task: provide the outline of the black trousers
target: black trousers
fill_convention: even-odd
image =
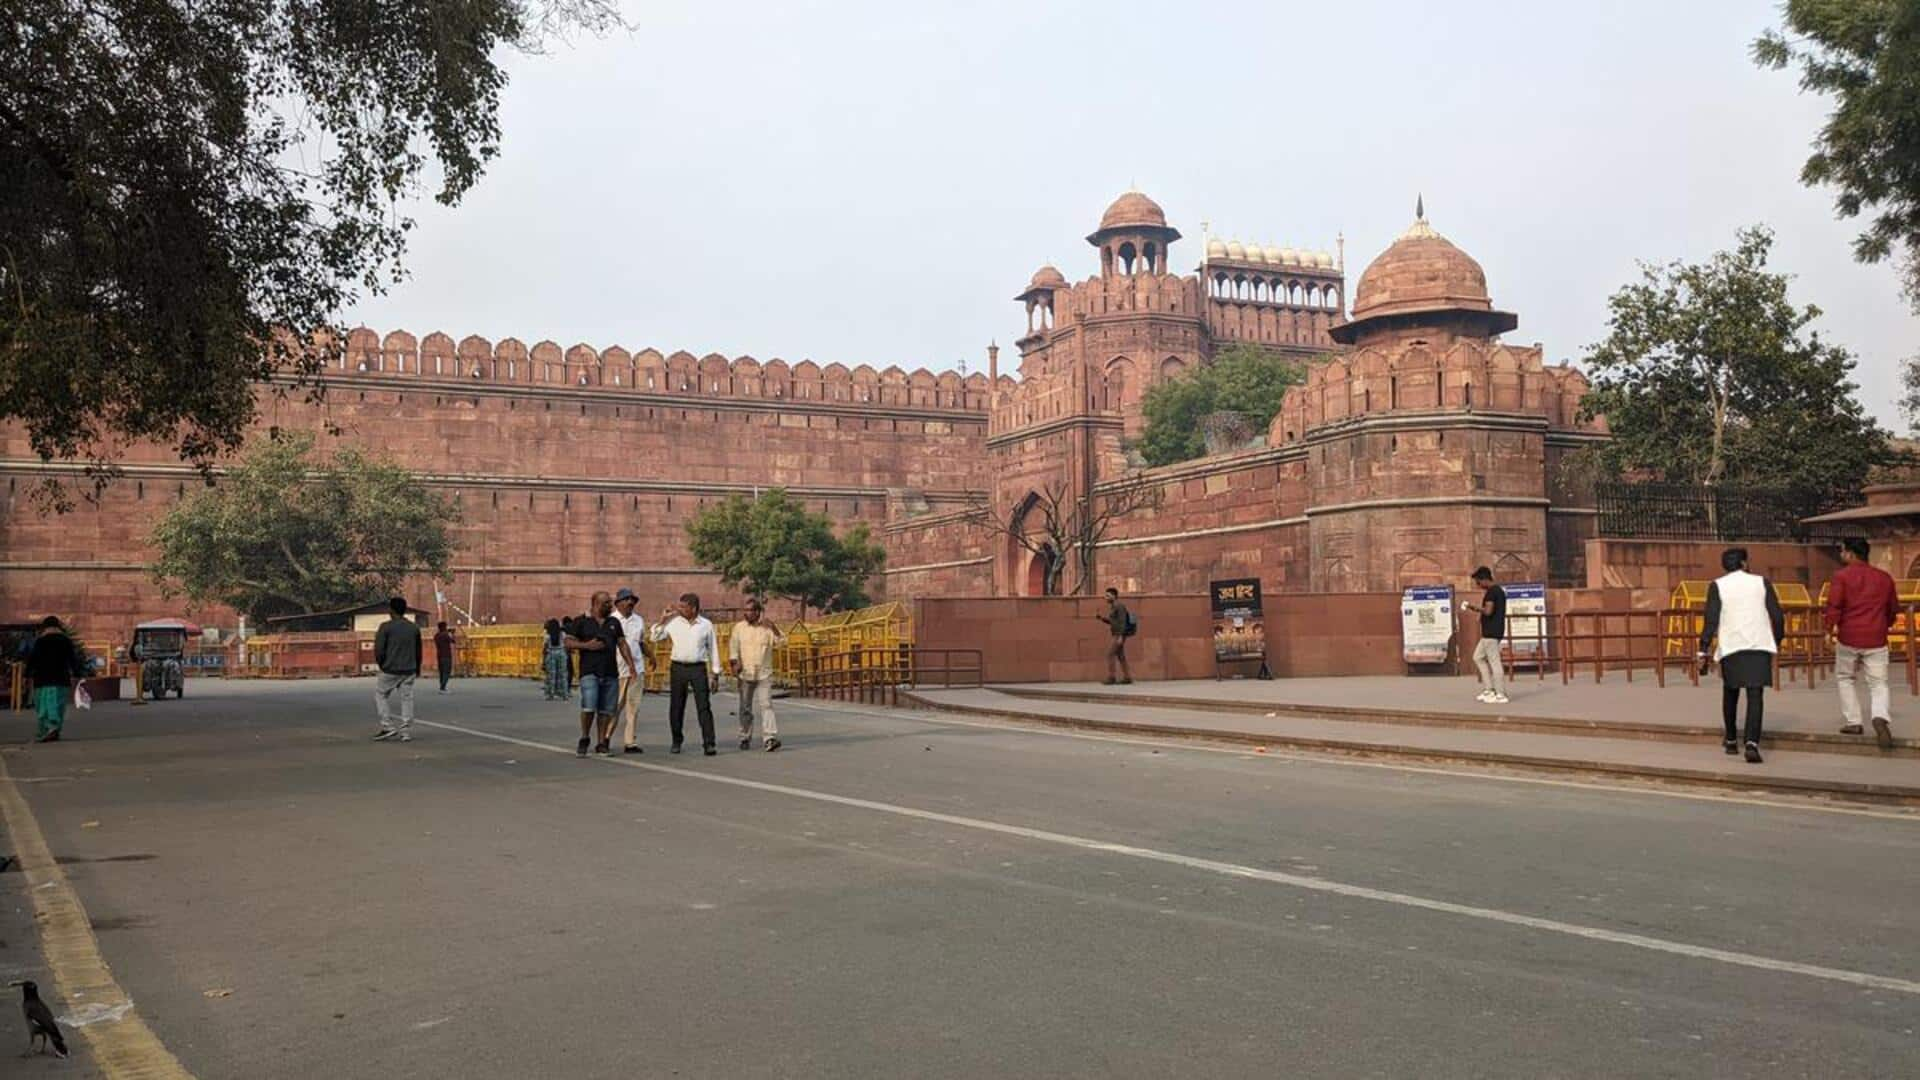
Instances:
[[[710,700],[709,668],[703,663],[672,662],[670,666],[670,707],[669,718],[672,744],[678,746],[683,742],[684,720],[688,695],[690,691],[694,699],[704,748],[714,747],[716,742],[715,725]]]
[[[438,668],[439,689],[445,691],[452,673],[453,664],[450,658],[439,663]]]
[[[1744,738],[1746,742],[1759,743],[1762,733],[1764,688],[1759,686],[1746,687],[1745,731]],[[1736,741],[1738,734],[1736,723],[1738,711],[1738,700],[1742,690],[1737,687],[1728,686],[1723,688],[1723,702],[1722,707],[1725,738],[1728,742]]]

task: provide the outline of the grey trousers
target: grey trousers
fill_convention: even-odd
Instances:
[[[1858,649],[1836,642],[1834,671],[1841,702],[1843,721],[1849,728],[1861,725],[1860,702],[1856,686],[1857,672],[1863,668],[1868,689],[1870,718],[1890,719],[1890,698],[1888,684],[1889,649],[1885,646],[1875,649]]]
[[[771,705],[772,678],[768,677],[759,680],[739,679],[739,726],[742,737],[751,737],[755,716],[760,720],[763,737],[773,738],[778,736],[778,727]]]
[[[383,672],[377,675],[374,694],[381,730],[390,730],[394,728],[390,708],[390,700],[397,692],[400,702],[400,719],[398,730],[404,734],[409,733],[414,716],[414,694],[415,674],[396,675]]]
[[[1506,691],[1505,676],[1501,653],[1501,641],[1496,638],[1483,638],[1475,647],[1473,659],[1483,679],[1494,693],[1504,695]]]

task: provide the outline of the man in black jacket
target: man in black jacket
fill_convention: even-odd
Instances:
[[[400,742],[409,742],[414,710],[414,682],[421,668],[423,643],[419,627],[407,618],[407,604],[404,598],[396,597],[390,601],[391,616],[376,632],[373,651],[379,672],[376,678],[375,697],[380,727],[374,738],[379,742],[397,737]],[[397,692],[400,698],[400,725],[395,729],[389,709],[390,699]]]

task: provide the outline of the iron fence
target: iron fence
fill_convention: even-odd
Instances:
[[[1804,541],[1812,533],[1803,519],[1849,505],[1849,501],[1810,497],[1806,493],[1770,488],[1649,483],[1612,482],[1595,485],[1600,538],[1699,541]]]

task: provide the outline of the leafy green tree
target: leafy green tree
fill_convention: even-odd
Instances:
[[[1286,389],[1305,380],[1303,366],[1256,345],[1233,344],[1215,354],[1211,361],[1185,376],[1163,382],[1148,389],[1141,402],[1146,425],[1135,446],[1150,467],[1197,458],[1206,455],[1205,419],[1218,412],[1240,413],[1254,430],[1264,431],[1279,410]]]
[[[1920,0],[1788,0],[1784,5],[1785,30],[1765,33],[1752,46],[1756,62],[1775,69],[1798,65],[1802,89],[1834,97],[1835,105],[1800,173],[1804,184],[1836,188],[1838,211],[1844,219],[1871,213],[1871,222],[1855,241],[1855,257],[1867,263],[1898,256],[1910,300],[1920,309],[1920,73]]]
[[[801,606],[830,612],[858,608],[869,604],[866,582],[884,566],[885,554],[862,522],[836,537],[830,518],[811,512],[782,489],[774,488],[752,499],[736,494],[701,511],[687,526],[690,553],[698,564],[720,574],[723,585],[755,595],[792,600]]]
[[[239,443],[255,413],[254,382],[285,371],[310,384],[341,343],[333,320],[364,289],[378,292],[395,277],[411,223],[398,204],[425,189],[450,206],[474,185],[498,147],[498,96],[507,79],[495,55],[577,26],[596,31],[618,22],[612,0],[413,0],[405,3],[299,0],[7,0],[0,8],[0,419],[20,420],[41,457],[86,458],[103,483],[121,446],[132,440],[164,440],[202,468]]]
[[[1889,460],[1887,435],[1865,412],[1855,396],[1852,355],[1808,329],[1820,309],[1794,306],[1788,298],[1788,277],[1765,269],[1772,233],[1756,226],[1740,232],[1736,249],[1717,253],[1703,263],[1642,267],[1642,280],[1618,291],[1609,300],[1610,332],[1582,361],[1593,385],[1581,408],[1586,416],[1604,415],[1614,437],[1588,454],[1601,475],[1652,477],[1669,482],[1703,485],[1746,485],[1779,489],[1810,512],[1858,493],[1870,469]]]
[[[407,575],[422,572],[444,579],[452,551],[449,527],[458,521],[458,508],[401,467],[346,448],[325,461],[315,461],[311,435],[286,435],[260,443],[229,474],[180,502],[156,526],[152,539],[158,553],[152,573],[168,595],[185,594],[191,602],[220,602],[258,620],[277,615],[332,610],[392,595]]]

